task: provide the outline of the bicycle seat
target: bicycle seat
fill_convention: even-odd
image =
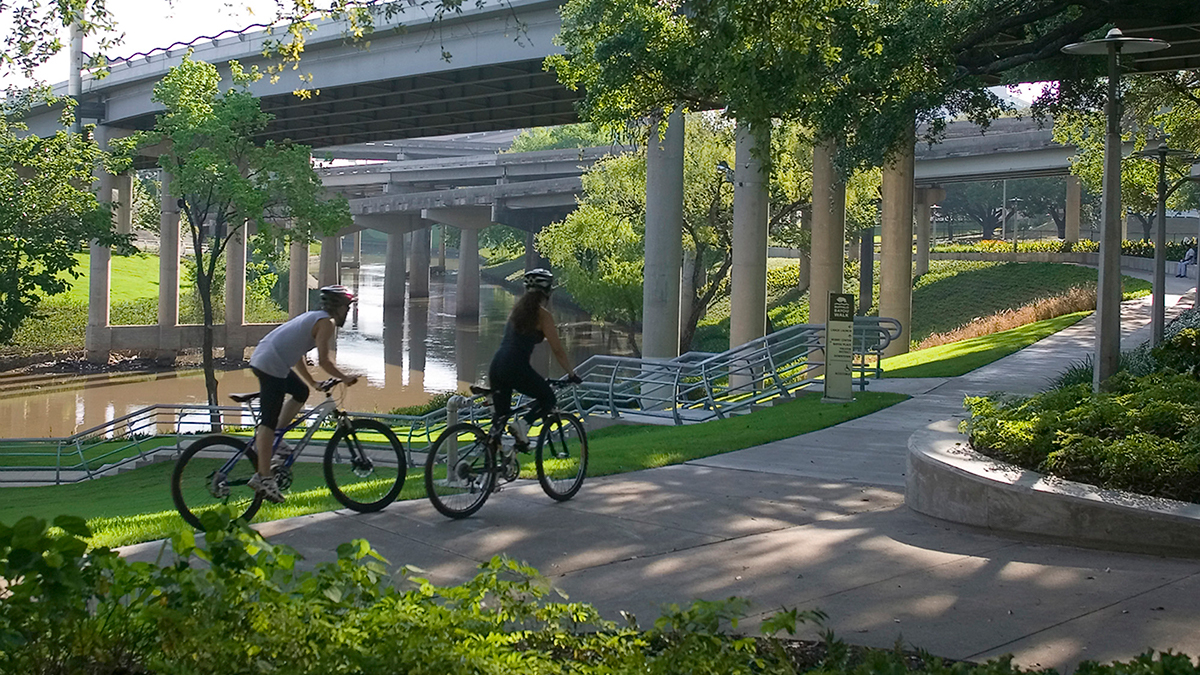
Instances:
[[[238,403],[246,403],[259,397],[260,393],[258,392],[252,392],[250,393],[238,393],[230,394],[229,398]]]
[[[481,386],[475,385],[471,385],[470,388],[471,393],[475,395],[488,395],[492,393],[492,390]]]

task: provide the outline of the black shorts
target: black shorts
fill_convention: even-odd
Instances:
[[[287,378],[279,378],[265,373],[256,368],[250,368],[260,381],[260,425],[265,426],[273,430],[277,428],[280,414],[285,395],[290,395],[301,403],[306,401],[310,392],[309,388],[294,371],[289,371]]]

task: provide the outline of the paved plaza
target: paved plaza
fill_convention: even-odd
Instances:
[[[478,514],[464,521],[445,520],[425,501],[398,503],[377,514],[362,515],[341,511],[266,523],[257,527],[274,542],[293,546],[311,560],[329,560],[338,543],[365,537],[395,565],[415,565],[436,583],[456,583],[471,577],[479,563],[501,553],[534,564],[574,601],[591,603],[613,620],[628,610],[648,626],[662,604],[741,596],[753,602],[750,631],[761,617],[781,607],[824,610],[834,631],[848,642],[888,648],[898,640],[948,658],[982,660],[1011,652],[1020,666],[1072,670],[1080,660],[1128,659],[1149,648],[1200,654],[1200,618],[1193,603],[1200,594],[1200,561],[1060,546],[1050,542],[1017,540],[930,519],[905,508],[903,490],[908,436],[929,422],[962,414],[962,395],[997,390],[1029,392],[1092,348],[1093,320],[1089,318],[1012,356],[959,378],[874,381],[870,389],[904,391],[914,398],[883,411],[821,431],[677,466],[591,479],[575,499],[560,505],[545,497],[536,483],[517,483],[494,496]],[[1123,320],[1126,348],[1145,338],[1150,311],[1148,299],[1125,303]],[[1168,278],[1168,307],[1189,307],[1195,296],[1188,281]],[[130,547],[131,557],[152,559],[159,544]]]

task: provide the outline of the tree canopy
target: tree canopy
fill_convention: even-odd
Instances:
[[[216,382],[212,361],[213,289],[221,258],[232,238],[249,223],[261,233],[270,232],[282,238],[308,240],[313,233],[332,234],[351,221],[345,198],[324,199],[321,182],[311,164],[311,148],[303,145],[273,141],[257,142],[254,137],[268,125],[272,117],[261,110],[260,102],[249,93],[247,85],[260,74],[243,70],[236,61],[229,62],[234,85],[222,92],[219,72],[213,65],[192,59],[190,53],[154,87],[153,99],[167,108],[157,119],[155,129],[120,141],[126,150],[162,144],[168,150],[159,157],[159,165],[171,176],[170,191],[182,201],[181,225],[189,234],[205,324],[203,354],[210,405],[216,405]]]
[[[70,288],[69,277],[78,277],[76,253],[91,240],[121,249],[127,248],[129,237],[115,233],[109,205],[100,203],[92,190],[93,170],[111,160],[88,134],[72,134],[62,131],[48,138],[20,134],[24,128],[0,114],[0,201],[0,344],[7,343],[24,321],[37,315],[38,304],[46,297],[64,292]]]

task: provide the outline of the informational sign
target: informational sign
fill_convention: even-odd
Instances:
[[[826,325],[824,402],[843,402],[853,400],[852,362],[853,358],[853,328],[855,301],[854,295],[830,292],[828,299],[827,321]]]

